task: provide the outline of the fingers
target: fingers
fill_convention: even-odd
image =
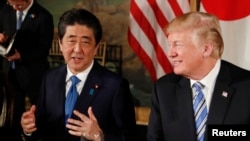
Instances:
[[[34,105],[32,105],[29,111],[31,113],[29,114],[34,114],[36,109],[36,106]]]
[[[97,121],[95,116],[92,110],[92,107],[89,107],[88,109],[88,113],[89,117],[88,117],[85,115],[76,110],[73,111],[73,113],[83,121],[86,122],[90,122],[92,120]]]
[[[88,139],[92,140],[96,140],[96,138],[99,138],[101,129],[100,128],[98,124],[97,120],[93,112],[92,107],[89,107],[88,110],[88,116],[85,115],[76,110],[73,111],[73,112],[76,116],[80,118],[80,120],[78,120],[70,118],[66,126],[69,130],[69,133],[76,136],[83,136]]]
[[[7,57],[8,61],[19,60],[21,57],[19,52],[15,49],[15,53],[12,55]]]
[[[27,133],[31,133],[37,130],[35,123],[35,111],[36,107],[33,105],[32,105],[29,111],[24,112],[21,118],[21,125],[24,131],[25,132]]]
[[[85,115],[76,110],[74,110],[73,113],[83,121],[87,121],[89,118]]]
[[[7,41],[8,37],[5,33],[0,33],[0,43],[3,43]]]
[[[22,119],[25,119],[30,118],[35,116],[35,111],[36,109],[35,105],[32,105],[29,111],[24,112],[22,116]]]
[[[92,110],[92,107],[89,107],[88,110],[89,118],[95,121],[97,121],[95,116]]]

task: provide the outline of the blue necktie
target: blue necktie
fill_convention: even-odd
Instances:
[[[21,26],[22,22],[23,12],[22,11],[18,11],[18,14],[16,26],[16,30],[19,30]],[[11,65],[12,69],[15,69],[15,61],[12,61]]]
[[[195,95],[193,101],[194,116],[195,116],[196,127],[197,137],[198,141],[202,141],[204,140],[206,125],[207,115],[207,111],[206,102],[204,96],[204,95],[201,88],[203,87],[201,83],[197,82],[198,83],[194,83],[193,86],[195,89]]]
[[[18,11],[18,15],[17,19],[16,28],[18,31],[20,29],[22,22],[23,12],[22,11]]]
[[[65,123],[67,123],[68,118],[70,118],[72,114],[75,104],[76,101],[78,96],[77,88],[76,87],[77,83],[78,83],[82,80],[78,79],[75,75],[72,75],[71,78],[70,77],[72,83],[70,88],[66,97],[65,108]]]

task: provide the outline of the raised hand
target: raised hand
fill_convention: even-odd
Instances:
[[[97,141],[101,141],[103,136],[102,131],[99,126],[98,123],[98,122],[92,110],[92,107],[89,107],[88,109],[88,113],[89,117],[81,113],[76,110],[75,110],[72,112],[82,120],[69,119],[67,124],[66,127],[71,130],[69,130],[69,133],[76,136],[82,136],[88,139],[89,140]]]
[[[30,134],[37,130],[35,122],[35,112],[36,108],[35,105],[32,105],[29,111],[27,111],[22,114],[21,121],[21,125],[23,129],[23,130],[26,134]]]

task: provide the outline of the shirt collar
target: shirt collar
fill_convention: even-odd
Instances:
[[[27,14],[29,9],[30,9],[34,2],[35,1],[31,0],[31,2],[28,7],[24,10],[22,11],[23,13],[24,18]],[[16,11],[16,13],[17,15],[19,11]]]
[[[87,69],[83,70],[85,71],[80,72],[77,74],[75,75],[82,81],[80,82],[85,82],[86,78],[93,66],[94,62],[93,60],[91,64]],[[67,71],[66,82],[68,82],[69,81],[71,76],[74,75],[70,70],[67,64]]]
[[[200,84],[201,83],[210,89],[214,87],[215,83],[215,81],[219,72],[219,71],[221,64],[221,59],[218,59],[214,67],[213,68],[203,79],[199,80]],[[197,80],[192,80],[191,78],[190,83],[191,81],[191,88],[196,81],[197,83]]]

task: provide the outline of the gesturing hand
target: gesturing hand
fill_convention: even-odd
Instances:
[[[83,136],[88,139],[90,140],[97,141],[101,141],[102,139],[102,131],[99,126],[98,123],[98,122],[92,110],[92,107],[89,107],[88,109],[88,113],[89,117],[75,110],[74,111],[73,113],[82,120],[77,120],[70,118],[67,123],[66,126],[69,130],[70,128],[69,133],[76,136]]]
[[[35,122],[35,112],[36,108],[35,105],[32,105],[29,111],[27,111],[22,114],[21,121],[21,125],[23,129],[23,130],[26,134],[30,134],[37,130]]]

